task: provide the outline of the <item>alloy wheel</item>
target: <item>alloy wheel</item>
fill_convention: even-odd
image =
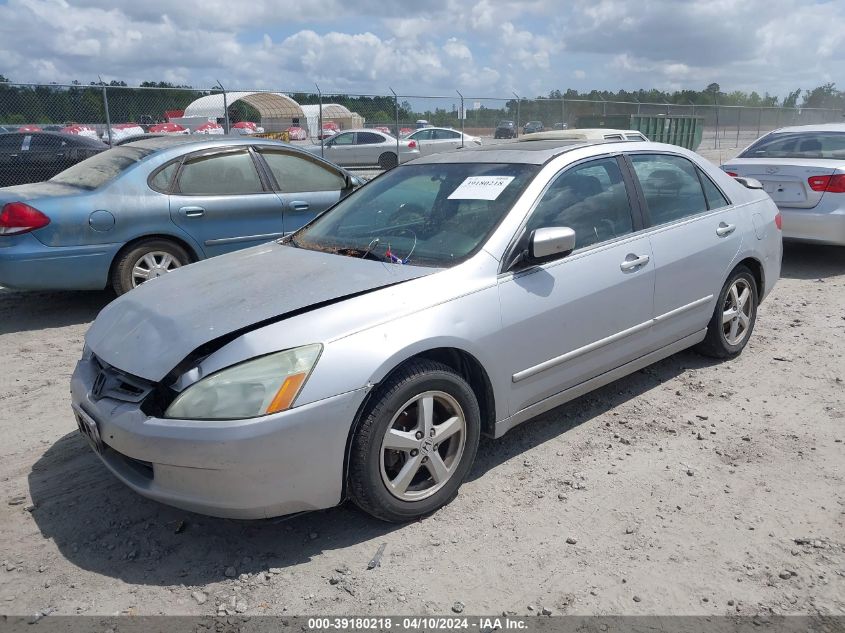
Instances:
[[[404,404],[390,422],[382,442],[380,453],[380,468],[382,480],[389,492],[395,497],[403,501],[417,501],[432,496],[449,481],[457,469],[464,451],[467,432],[465,415],[457,400],[447,393],[440,391],[428,391],[415,396]]]
[[[748,334],[753,310],[752,291],[748,281],[739,277],[731,286],[725,297],[722,316],[723,334],[727,343],[732,346],[740,344]]]

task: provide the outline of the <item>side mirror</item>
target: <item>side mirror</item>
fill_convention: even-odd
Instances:
[[[576,235],[574,230],[568,227],[548,227],[538,229],[532,232],[529,238],[527,261],[531,263],[539,263],[564,257],[574,250],[576,243]]]
[[[576,243],[576,235],[574,230],[568,227],[549,227],[533,230],[528,239],[527,247],[515,254],[506,270],[513,270],[518,268],[542,263],[565,257],[574,250]]]

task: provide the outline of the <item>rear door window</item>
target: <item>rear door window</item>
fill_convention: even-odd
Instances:
[[[187,160],[180,171],[178,179],[178,191],[184,195],[230,195],[263,193],[263,187],[251,155],[247,150],[239,151],[200,157]]]
[[[679,156],[660,154],[632,154],[630,158],[647,204],[652,225],[659,225],[680,220],[708,210],[708,206],[696,168],[689,160]]]
[[[376,133],[370,132],[357,132],[356,144],[362,145],[369,144],[376,144],[384,142],[385,138]]]

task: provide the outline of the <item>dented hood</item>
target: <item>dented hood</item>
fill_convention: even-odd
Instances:
[[[144,284],[115,300],[102,310],[86,335],[86,343],[97,356],[108,364],[135,376],[155,381],[161,380],[195,349],[222,337],[231,336],[302,311],[366,292],[433,273],[439,269],[385,263],[306,250],[271,242],[264,245],[199,262]]]

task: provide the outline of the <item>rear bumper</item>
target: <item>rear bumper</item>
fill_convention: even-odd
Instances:
[[[31,234],[0,237],[0,286],[18,289],[45,290],[49,289],[88,290],[100,290],[106,287],[111,263],[120,246],[116,244],[57,247],[46,246]]]
[[[783,235],[783,239],[834,245],[845,245],[845,208],[822,213],[811,210],[781,208]]]

